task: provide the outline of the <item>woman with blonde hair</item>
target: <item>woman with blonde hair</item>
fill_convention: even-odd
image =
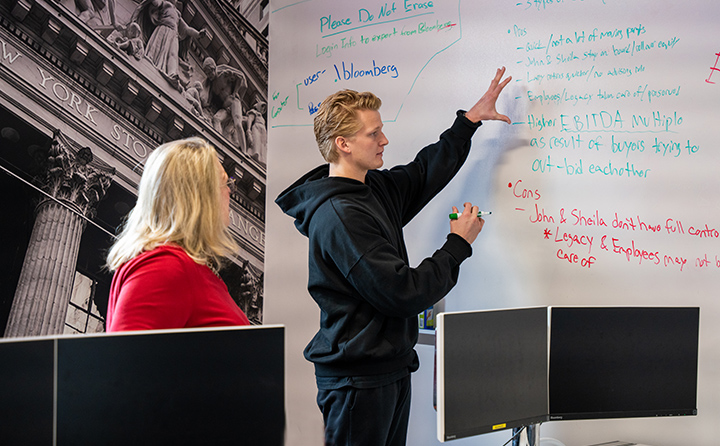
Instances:
[[[217,273],[223,259],[235,251],[237,247],[228,230],[230,189],[233,184],[220,164],[216,151],[208,142],[198,137],[169,142],[160,146],[148,157],[140,182],[137,203],[127,217],[123,230],[109,251],[106,265],[114,273],[109,298],[106,329],[109,333],[115,331],[215,326],[249,325],[248,319],[229,294],[226,286]]]

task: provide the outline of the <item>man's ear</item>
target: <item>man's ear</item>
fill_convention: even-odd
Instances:
[[[335,144],[338,150],[343,153],[348,154],[350,153],[350,149],[347,138],[343,136],[337,136],[334,141]]]

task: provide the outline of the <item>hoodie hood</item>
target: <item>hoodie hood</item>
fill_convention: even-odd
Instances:
[[[325,164],[314,169],[303,176],[285,190],[276,198],[275,202],[285,214],[295,218],[295,226],[303,235],[308,236],[310,222],[317,209],[331,197],[342,194],[369,190],[365,184],[356,180],[342,177],[329,177],[329,165]]]

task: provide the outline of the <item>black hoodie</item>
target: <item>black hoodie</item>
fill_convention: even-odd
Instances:
[[[458,235],[450,234],[442,247],[414,268],[410,268],[402,229],[455,175],[467,158],[471,138],[478,126],[459,113],[450,129],[443,132],[438,142],[424,148],[411,163],[388,170],[372,170],[367,173],[364,183],[348,178],[328,176],[329,165],[320,166],[309,172],[280,194],[276,202],[286,214],[294,218],[297,229],[309,239],[309,269],[308,290],[321,309],[320,329],[306,348],[304,357],[314,363],[317,377],[351,377],[390,374],[406,369],[411,372],[417,370],[418,362],[414,349],[418,336],[418,314],[443,298],[457,282],[459,266],[472,252],[470,244]]]

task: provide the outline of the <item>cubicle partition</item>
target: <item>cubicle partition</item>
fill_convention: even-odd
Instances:
[[[283,445],[285,434],[284,384],[284,326],[263,326],[131,332],[112,334],[12,339],[0,340],[0,444],[51,445],[103,444],[108,445],[149,444],[228,444]]]

